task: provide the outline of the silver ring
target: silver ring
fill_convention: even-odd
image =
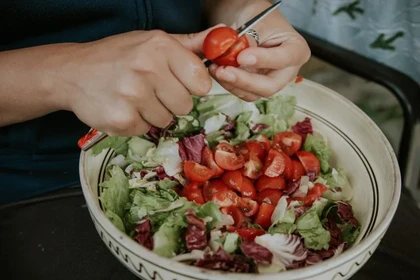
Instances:
[[[259,44],[259,36],[256,30],[252,29],[249,29],[246,33],[246,34],[252,36],[256,41],[258,46]]]

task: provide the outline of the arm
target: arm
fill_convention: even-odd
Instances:
[[[39,117],[58,110],[66,110],[64,98],[60,91],[53,91],[54,85],[53,85],[51,60],[53,60],[54,54],[58,49],[69,48],[71,44],[51,45],[10,51],[0,52],[0,127],[15,123],[21,122]]]

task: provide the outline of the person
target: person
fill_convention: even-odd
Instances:
[[[22,5],[11,1],[1,4],[0,30],[2,35],[0,51],[0,152],[0,204],[29,198],[51,191],[79,184],[77,140],[92,127],[111,135],[129,136],[143,134],[152,125],[164,128],[171,121],[173,114],[187,114],[192,108],[191,95],[204,96],[210,91],[212,77],[233,94],[250,101],[269,96],[281,89],[297,75],[299,68],[310,58],[310,51],[304,39],[290,26],[278,9],[254,27],[258,31],[261,43],[242,52],[238,58],[241,68],[211,66],[208,72],[200,58],[204,38],[211,28],[218,24],[224,24],[236,28],[271,5],[270,1],[263,0],[253,1],[226,0],[210,1],[166,1],[162,0],[124,1],[105,0],[97,1],[59,1],[39,3],[31,0]],[[270,69],[262,72],[257,69]]]

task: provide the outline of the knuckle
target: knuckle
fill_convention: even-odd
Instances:
[[[161,128],[164,128],[170,125],[173,120],[173,116],[172,115],[168,113],[163,116],[161,116],[157,122],[157,126]]]
[[[130,130],[131,127],[136,124],[136,119],[134,116],[126,115],[120,115],[116,114],[111,118],[109,122],[114,131],[118,132],[119,134],[126,133]]]
[[[165,32],[160,30],[154,30],[152,34],[152,39],[150,40],[153,45],[154,45],[154,49],[158,51],[166,49],[172,46],[175,40],[175,39]]]
[[[182,106],[178,107],[180,108],[176,110],[178,111],[173,113],[180,115],[188,115],[191,111],[193,108],[193,103],[191,98],[187,98],[185,102],[183,102]]]

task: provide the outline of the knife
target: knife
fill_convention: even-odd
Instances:
[[[106,134],[95,129],[91,128],[87,134],[80,138],[78,142],[78,146],[84,151],[88,150],[96,144],[106,138],[107,136]],[[256,24],[259,22],[266,16],[276,9],[283,1],[278,1],[272,5],[251,19],[237,29],[238,37],[240,37],[246,34],[248,30],[252,28]],[[203,62],[207,68],[212,64],[212,60],[203,59]]]

